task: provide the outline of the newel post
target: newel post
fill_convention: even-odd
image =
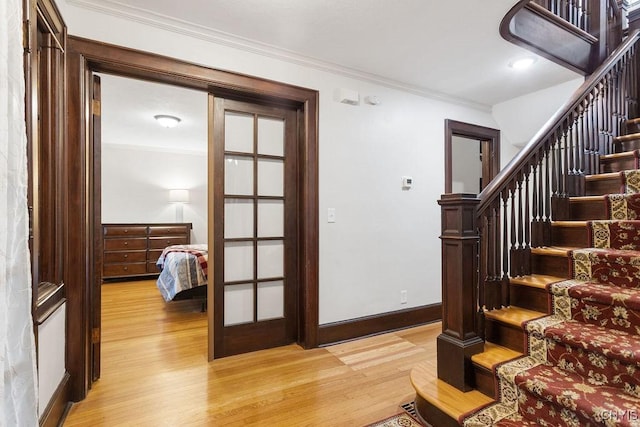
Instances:
[[[471,356],[482,351],[484,342],[477,334],[476,324],[478,281],[478,249],[479,237],[476,216],[476,210],[480,201],[475,194],[444,194],[438,202],[441,207],[442,219],[441,234],[442,256],[442,332],[437,339],[437,364],[438,378],[463,391],[472,390],[474,383]]]

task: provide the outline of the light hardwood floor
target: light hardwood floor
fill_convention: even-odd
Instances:
[[[418,364],[432,366],[435,377],[435,342],[442,324],[436,323],[317,349],[304,350],[294,345],[225,358],[207,363],[206,328],[206,315],[200,312],[200,303],[193,301],[181,301],[165,304],[156,288],[153,280],[134,282],[103,284],[102,376],[84,401],[74,404],[64,426],[239,426],[252,425],[275,426],[362,426],[400,412],[399,405],[413,399],[415,393],[409,378],[410,370]]]

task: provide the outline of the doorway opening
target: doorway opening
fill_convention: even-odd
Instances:
[[[68,151],[67,162],[75,167],[68,169],[68,180],[75,186],[69,197],[69,223],[84,224],[79,233],[71,233],[68,238],[69,258],[78,260],[76,268],[69,273],[69,326],[67,346],[68,363],[70,367],[74,400],[80,400],[85,397],[93,379],[93,360],[100,355],[92,350],[100,340],[99,319],[96,327],[95,313],[99,313],[99,292],[102,260],[100,209],[101,180],[95,162],[100,153],[100,141],[92,135],[101,124],[95,118],[95,104],[92,99],[94,73],[103,73],[169,84],[202,91],[223,98],[283,107],[294,111],[297,166],[294,174],[297,201],[293,207],[296,217],[298,283],[295,298],[300,309],[295,320],[298,327],[295,341],[306,349],[318,346],[318,172],[317,121],[318,95],[317,91],[271,81],[213,69],[157,55],[69,36],[69,48],[67,60],[67,80],[74,83],[68,86]],[[213,302],[215,297],[211,280],[213,275],[209,273],[208,294],[208,359],[212,359],[215,351]],[[210,188],[208,199],[210,214],[224,201],[210,194],[225,194]],[[213,242],[213,235],[223,226],[208,218],[208,243]],[[209,181],[220,187],[223,181],[215,181],[210,158]],[[207,129],[213,129],[213,117],[209,112]],[[80,262],[91,259],[96,262]]]
[[[446,119],[445,126],[445,193],[462,193],[479,194],[499,172],[500,166],[500,131],[492,128]]]

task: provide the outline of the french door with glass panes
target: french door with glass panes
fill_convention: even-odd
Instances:
[[[210,96],[213,113],[212,133],[214,149],[211,157],[213,176],[213,247],[213,303],[213,320],[214,326],[213,349],[214,358],[289,344],[297,340],[297,227],[296,200],[297,164],[296,159],[297,111],[236,101]]]

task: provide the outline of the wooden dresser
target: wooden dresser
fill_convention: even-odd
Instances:
[[[156,275],[159,273],[156,262],[165,247],[178,244],[189,244],[192,225],[191,223],[150,223],[148,224],[102,224],[103,234],[103,278],[106,279]]]

